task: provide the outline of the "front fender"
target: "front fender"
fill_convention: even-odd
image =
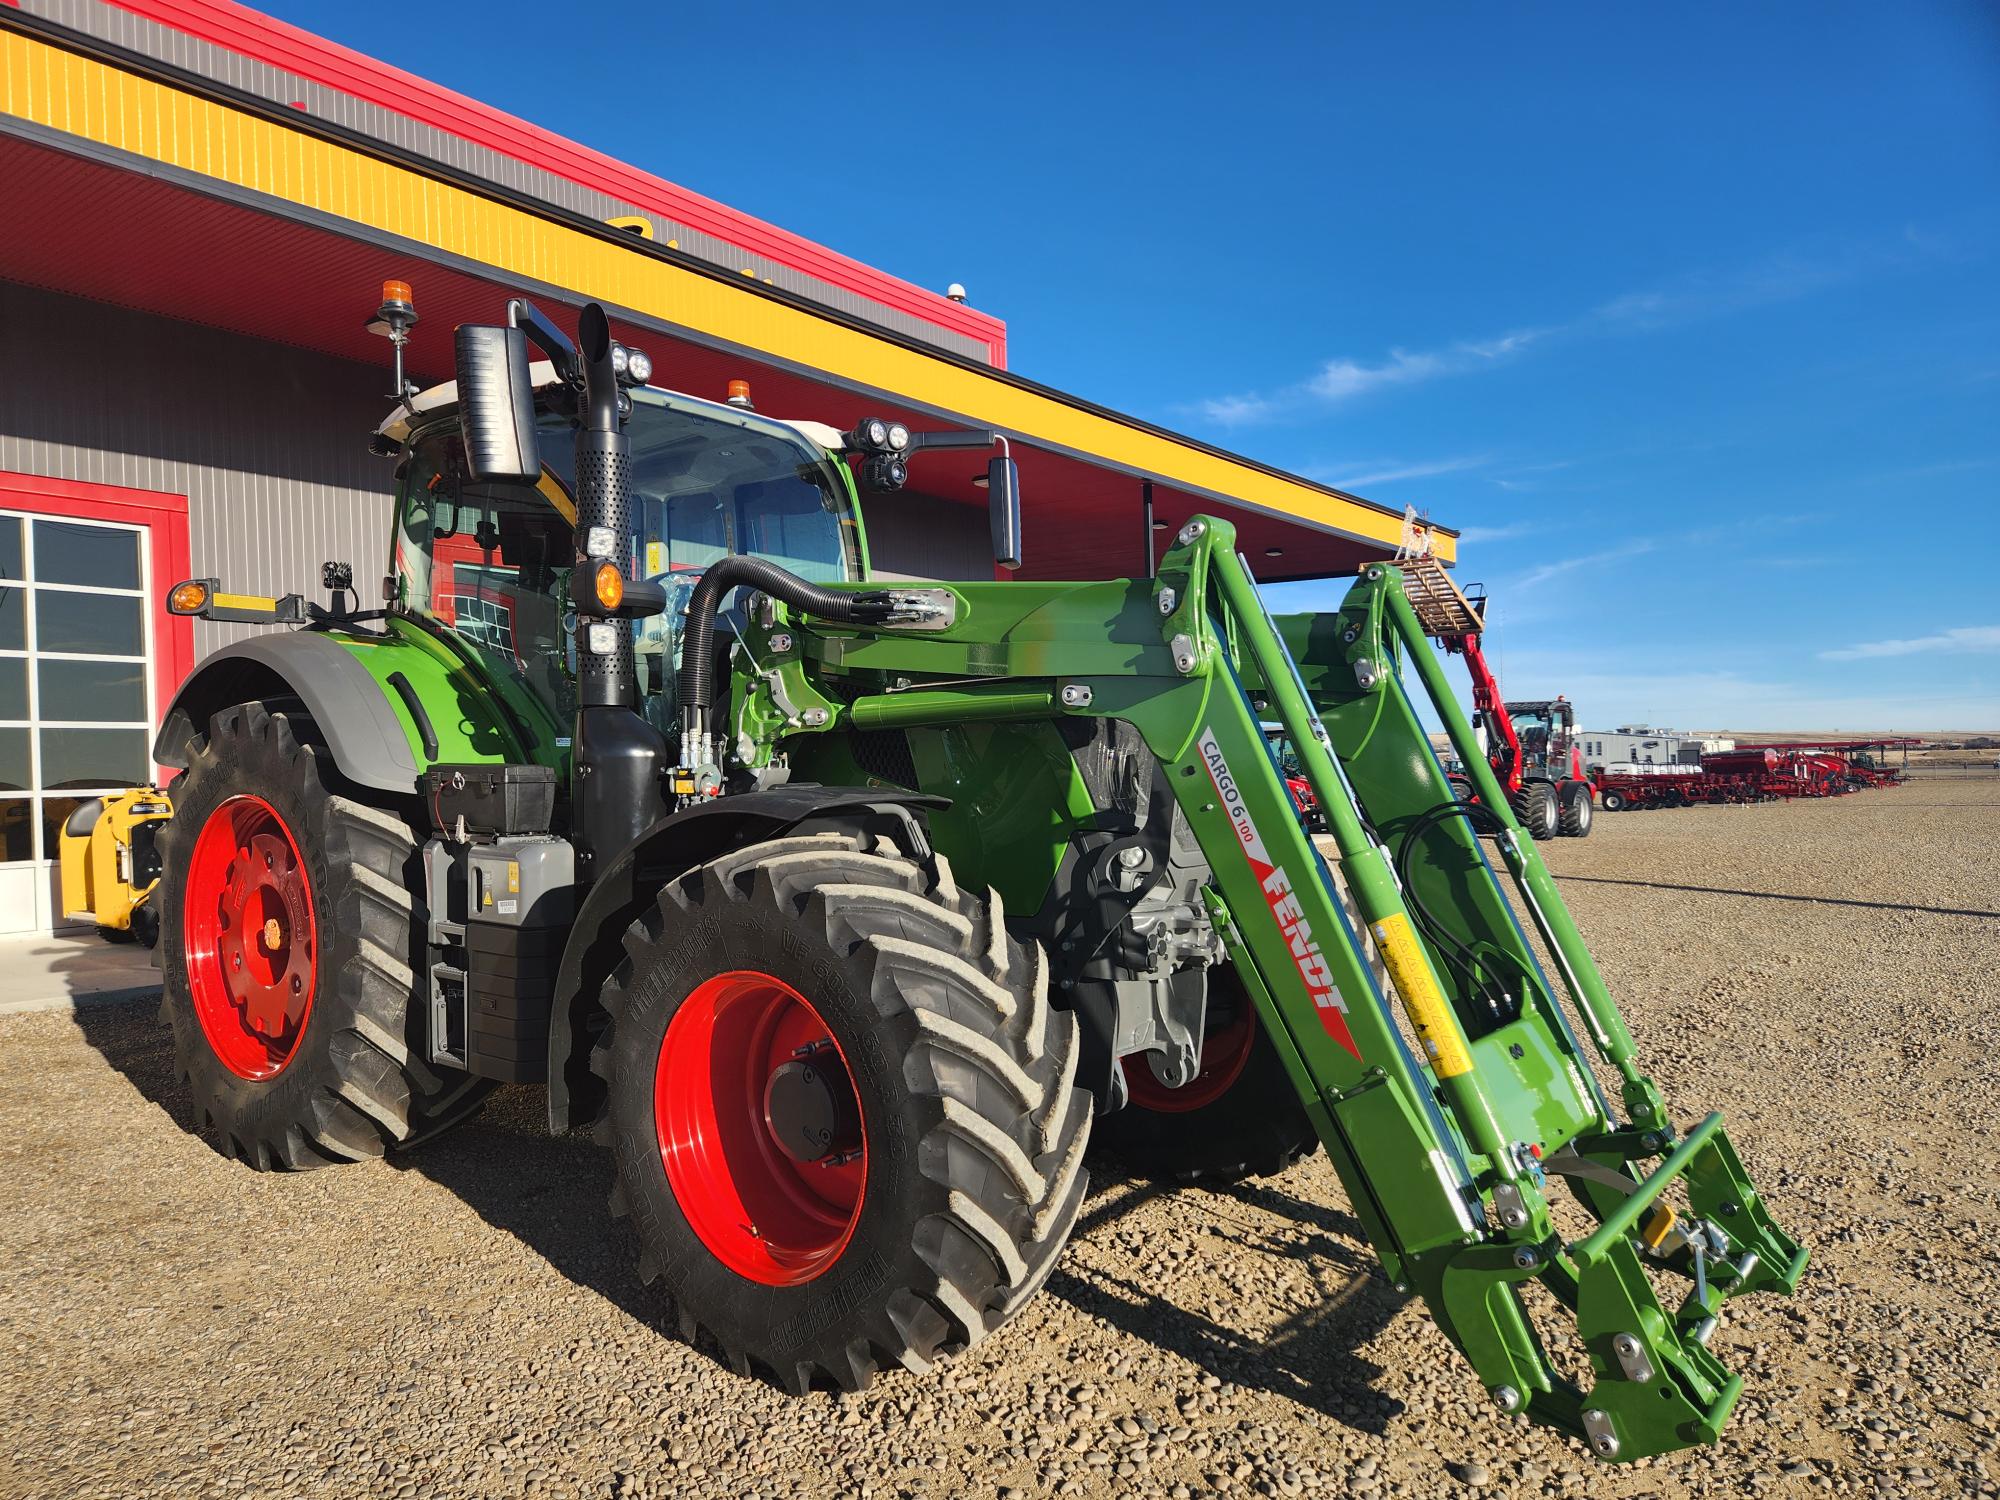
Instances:
[[[875,818],[889,821],[916,856],[929,858],[928,838],[919,816],[922,810],[948,807],[946,799],[883,788],[833,787],[798,784],[711,800],[657,821],[608,862],[586,896],[569,935],[558,972],[549,1018],[548,1103],[550,1129],[559,1134],[571,1128],[573,1099],[582,1094],[594,1114],[598,1090],[589,1066],[599,992],[620,959],[624,934],[657,891],[669,881],[738,848],[775,839],[812,825],[859,826]]]

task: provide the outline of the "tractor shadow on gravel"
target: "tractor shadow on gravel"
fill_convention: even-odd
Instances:
[[[88,1044],[148,1102],[161,1110],[179,1130],[191,1130],[193,1113],[188,1094],[175,1074],[173,1040],[167,1025],[159,1018],[160,998],[156,992],[137,999],[79,1004],[71,1012],[71,1021]]]
[[[613,1172],[609,1155],[584,1136],[552,1137],[547,1133],[542,1093],[529,1088],[503,1088],[492,1095],[477,1115],[439,1139],[387,1159],[393,1169],[418,1172],[456,1195],[493,1227],[512,1235],[544,1258],[559,1274],[661,1330],[672,1327],[663,1301],[637,1279],[637,1238],[607,1210]],[[78,1007],[72,1016],[81,1035],[132,1088],[183,1131],[192,1128],[192,1109],[185,1087],[175,1075],[172,1038],[157,1018],[158,996],[139,1001]]]
[[[1384,1370],[1355,1351],[1382,1332],[1404,1304],[1374,1268],[1358,1223],[1342,1210],[1303,1200],[1270,1183],[1244,1183],[1221,1189],[1180,1188],[1124,1177],[1115,1162],[1094,1158],[1092,1198],[1045,1290],[1077,1310],[1234,1385],[1284,1396],[1359,1431],[1381,1434],[1402,1407],[1373,1388]],[[665,1299],[638,1281],[637,1241],[627,1224],[608,1213],[612,1159],[583,1135],[549,1136],[539,1090],[503,1087],[474,1118],[434,1142],[388,1159],[396,1170],[417,1172],[451,1192],[494,1228],[516,1237],[561,1275],[672,1339]],[[156,1018],[158,999],[79,1007],[73,1017],[80,1034],[133,1089],[184,1131],[191,1124],[191,1106],[174,1069],[171,1036]],[[1199,1288],[1197,1276],[1143,1271],[1157,1253],[1142,1243],[1115,1272],[1098,1268],[1122,1218],[1171,1194],[1177,1217],[1205,1223],[1244,1278],[1224,1289],[1225,1307]],[[1304,1308],[1252,1332],[1231,1309],[1269,1307],[1274,1292],[1259,1262],[1301,1266],[1315,1285]]]
[[[503,1087],[494,1093],[477,1115],[441,1138],[388,1158],[393,1167],[422,1175],[453,1193],[492,1227],[515,1237],[574,1285],[595,1293],[671,1340],[673,1321],[664,1295],[641,1283],[637,1269],[639,1242],[625,1219],[613,1217],[608,1204],[613,1184],[612,1156],[581,1132],[552,1137],[547,1130],[545,1095],[533,1087]]]
[[[1178,1218],[1206,1221],[1245,1275],[1224,1293],[1230,1305],[1250,1309],[1270,1305],[1274,1291],[1257,1274],[1256,1262],[1269,1259],[1303,1267],[1313,1285],[1309,1306],[1254,1332],[1226,1308],[1204,1311],[1191,1274],[1185,1295],[1177,1292],[1177,1272],[1142,1270],[1153,1257],[1144,1248],[1134,1252],[1130,1270],[1102,1271],[1072,1252],[1059,1262],[1045,1289],[1079,1311],[1239,1387],[1277,1394],[1371,1436],[1383,1434],[1404,1406],[1375,1388],[1385,1369],[1357,1352],[1386,1328],[1408,1300],[1390,1287],[1373,1261],[1358,1221],[1338,1209],[1306,1201],[1267,1183],[1241,1183],[1219,1188],[1181,1187],[1119,1176],[1115,1161],[1094,1160],[1093,1200],[1078,1223],[1072,1244],[1103,1234],[1113,1223],[1154,1200],[1172,1198]],[[1248,1221],[1242,1208],[1285,1219],[1284,1234]]]

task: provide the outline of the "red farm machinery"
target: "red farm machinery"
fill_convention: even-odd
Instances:
[[[1905,760],[1913,739],[1880,738],[1847,740],[1779,741],[1703,753],[1699,766],[1594,768],[1591,778],[1605,811],[1643,810],[1711,803],[1730,803],[1839,796],[1854,791],[1902,784],[1905,768],[1889,766],[1887,751],[1900,747]]]
[[[1464,658],[1473,686],[1474,724],[1486,758],[1505,791],[1515,815],[1535,840],[1588,836],[1593,820],[1594,788],[1585,774],[1572,703],[1564,698],[1505,701],[1481,647],[1487,605],[1483,594],[1466,594],[1419,544],[1417,554],[1400,560],[1408,596],[1422,628],[1450,653]],[[1461,797],[1470,795],[1471,781],[1460,776],[1457,782]]]

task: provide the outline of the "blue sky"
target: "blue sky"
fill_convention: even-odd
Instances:
[[[435,6],[313,2],[280,13],[924,285],[965,282],[975,303],[1008,319],[1013,366],[1032,377],[1466,530],[1460,577],[1493,590],[1492,652],[1511,695],[1571,694],[1589,721],[1747,728],[2000,728],[2000,10],[1978,3],[1612,6],[1158,5],[577,7],[563,19],[519,3]],[[1274,588],[1285,608],[1326,606],[1342,584]]]

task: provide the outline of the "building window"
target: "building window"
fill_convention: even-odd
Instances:
[[[61,519],[0,509],[0,864],[57,858],[61,825],[82,801],[143,782],[151,775],[149,744],[154,717],[152,615],[145,596],[147,532],[140,526],[91,520]]]

